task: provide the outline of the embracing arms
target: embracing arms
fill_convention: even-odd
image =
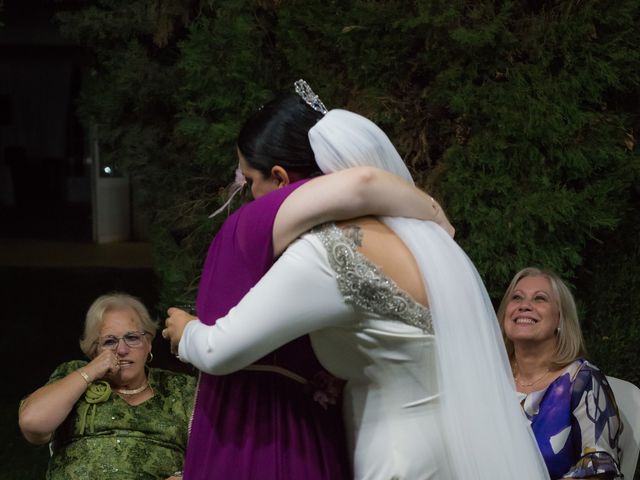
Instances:
[[[293,240],[312,227],[330,221],[339,221],[366,215],[389,216],[400,216],[435,221],[453,237],[454,230],[439,204],[430,196],[401,178],[386,171],[372,167],[355,167],[314,178],[303,185],[290,194],[279,209],[274,223],[273,234],[274,255],[278,256]]]
[[[331,326],[352,322],[352,307],[345,303],[325,256],[320,253],[323,249],[319,241],[312,242],[305,237],[291,246],[240,303],[212,326],[206,325],[178,309],[169,309],[169,316],[163,336],[171,340],[173,351],[178,351],[181,359],[210,374],[223,375],[243,368],[284,344],[307,333]]]

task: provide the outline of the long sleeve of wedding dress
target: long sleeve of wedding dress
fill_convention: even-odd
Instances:
[[[245,367],[282,345],[300,336],[327,327],[353,322],[353,308],[344,302],[322,244],[311,234],[303,237],[291,245],[268,272],[237,306],[212,326],[205,325],[198,321],[188,322],[179,345],[179,358],[208,373],[220,375],[227,374]]]
[[[435,338],[431,330],[429,310],[413,300],[380,270],[357,251],[355,246],[336,226],[328,225],[294,243],[268,273],[227,316],[219,319],[213,328],[194,321],[188,324],[179,347],[181,358],[208,372],[220,375],[245,367],[279,345],[305,333],[310,333],[313,346],[320,362],[334,375],[346,380],[342,405],[348,445],[355,479],[395,478],[417,480],[453,479],[449,471],[450,459],[443,441],[435,351]]]
[[[356,478],[452,479],[477,477],[457,473],[474,470],[484,478],[507,480],[518,478],[540,480],[547,477],[533,438],[511,388],[501,396],[497,387],[504,352],[490,304],[475,270],[464,254],[440,228],[419,222],[415,234],[402,238],[418,260],[431,268],[423,271],[429,292],[436,333],[394,320],[380,310],[359,307],[346,300],[326,249],[319,237],[312,233],[295,242],[239,304],[211,327],[194,320],[187,325],[179,346],[179,356],[207,373],[222,375],[245,367],[286,342],[309,332],[320,362],[335,375],[346,380],[344,412]],[[496,369],[481,368],[482,373],[470,389],[467,380],[461,386],[459,366],[487,356],[487,349],[494,351]],[[451,409],[451,398],[441,393],[444,384],[453,382],[456,386],[452,391],[465,392],[461,407]],[[447,340],[447,354],[456,357],[446,364],[459,367],[443,374],[440,359],[443,339]],[[460,343],[470,329],[474,331],[473,343],[460,353]],[[475,401],[482,388],[490,390],[489,403]],[[469,444],[468,435],[476,430],[486,442]],[[509,436],[497,435],[491,426],[504,425]],[[363,437],[384,439],[383,445],[373,445]],[[374,298],[369,291],[359,293]]]

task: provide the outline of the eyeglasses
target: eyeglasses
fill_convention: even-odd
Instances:
[[[124,335],[120,337],[110,335],[99,337],[96,343],[102,348],[113,350],[117,349],[121,339],[128,347],[135,348],[140,347],[143,342],[143,336],[148,334],[148,332],[140,331],[136,331],[132,332],[128,332]]]

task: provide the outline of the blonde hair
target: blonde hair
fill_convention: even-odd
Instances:
[[[152,341],[155,336],[158,326],[151,318],[146,307],[140,300],[126,293],[116,292],[98,297],[91,305],[86,316],[84,328],[84,332],[80,340],[80,347],[86,356],[91,359],[95,356],[97,349],[97,342],[100,330],[103,324],[105,314],[110,311],[117,310],[129,310],[134,313],[133,318],[141,330],[150,334]]]
[[[543,276],[549,281],[554,299],[557,305],[559,313],[559,327],[556,337],[556,350],[552,360],[551,368],[561,368],[571,363],[578,358],[586,355],[586,349],[580,325],[574,298],[570,290],[558,275],[550,271],[532,267],[528,267],[518,272],[513,278],[502,299],[497,312],[499,322],[508,355],[512,365],[514,360],[514,346],[512,341],[505,336],[504,321],[507,305],[519,281],[526,277]]]

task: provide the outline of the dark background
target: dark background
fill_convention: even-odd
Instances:
[[[118,245],[116,254],[110,245],[93,245],[89,172],[89,167],[85,161],[87,140],[75,113],[83,56],[78,48],[60,37],[50,18],[54,9],[65,2],[20,0],[4,2],[3,25],[0,29],[0,167],[5,183],[0,184],[0,303],[3,329],[0,338],[5,384],[0,397],[0,442],[3,446],[0,456],[0,479],[43,479],[48,457],[47,447],[32,447],[20,435],[17,424],[17,410],[20,399],[46,382],[55,367],[64,361],[84,358],[78,344],[87,308],[97,296],[113,291],[123,291],[139,297],[149,309],[152,316],[162,321],[165,316],[155,310],[158,300],[156,276],[149,260],[140,261],[141,245]],[[155,338],[153,367],[184,368],[171,356],[163,339]],[[79,248],[83,248],[83,261],[77,261],[76,254]]]

